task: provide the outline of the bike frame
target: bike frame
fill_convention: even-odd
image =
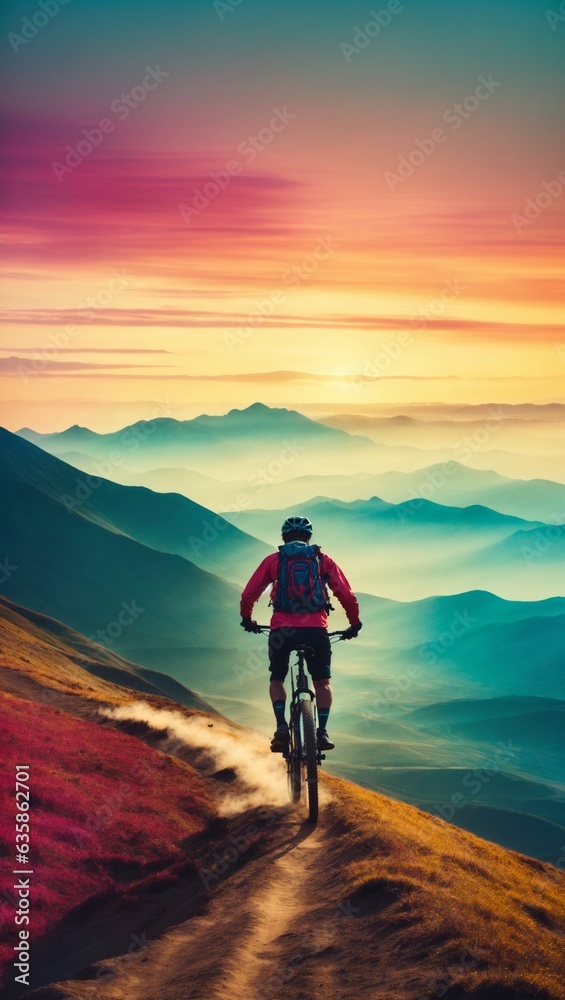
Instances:
[[[315,823],[318,816],[318,782],[317,771],[327,756],[318,749],[316,735],[317,729],[316,692],[310,688],[305,669],[309,652],[314,653],[312,647],[298,643],[295,648],[298,663],[290,665],[291,691],[289,725],[289,749],[282,754],[286,760],[290,800],[296,804],[303,798],[307,797],[309,813],[309,821]],[[340,631],[328,633],[329,638],[343,639],[344,633]],[[257,632],[270,633],[270,626],[257,626]],[[294,669],[296,665],[297,670],[296,679]]]
[[[296,664],[290,666],[291,690],[289,728],[292,735],[294,718],[296,714],[298,701],[302,698],[309,697],[313,706],[314,718],[317,726],[316,696],[314,691],[309,687],[308,678],[305,671],[306,653],[315,651],[310,647],[298,644],[295,651],[298,657]],[[338,631],[328,632],[329,640],[343,641],[344,631]],[[262,625],[257,628],[263,634],[269,634],[272,628],[267,625]],[[318,763],[326,759],[325,755],[318,751]],[[293,752],[292,748],[283,755],[287,760]],[[295,684],[294,667],[298,668]]]
[[[298,669],[295,685],[294,670],[293,665],[290,666],[291,686],[291,695],[289,713],[289,727],[291,734],[291,749],[282,755],[286,758],[291,755],[299,750],[292,747],[292,735],[294,731],[294,723],[297,711],[297,706],[299,701],[308,697],[312,703],[315,723],[317,729],[316,693],[309,687],[305,669],[306,653],[310,650],[314,652],[313,648],[306,646],[298,646],[295,651],[298,657],[297,662],[294,666]],[[318,763],[326,759],[325,755],[318,751]]]

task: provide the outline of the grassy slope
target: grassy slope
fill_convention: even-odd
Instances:
[[[565,957],[562,946],[565,933],[565,875],[558,869],[478,839],[416,809],[336,779],[326,779],[335,794],[331,810],[341,834],[335,845],[336,861],[344,875],[349,903],[361,914],[373,915],[374,934],[386,935],[386,950],[396,968],[413,969],[419,958],[429,961],[430,989],[440,990],[442,970],[450,969],[441,997],[460,996],[459,987],[496,1000],[509,996],[565,998]]]
[[[0,642],[0,668],[10,669],[31,677],[34,681],[53,689],[71,694],[79,692],[92,699],[117,701],[131,700],[131,693],[118,690],[115,685],[161,697],[165,695],[188,707],[213,713],[213,709],[197,695],[166,675],[141,668],[99,645],[54,619],[29,610],[0,597],[0,624],[2,631]]]

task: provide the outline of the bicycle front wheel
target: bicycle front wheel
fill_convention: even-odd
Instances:
[[[302,747],[302,764],[304,771],[305,783],[307,791],[308,817],[310,822],[315,823],[318,817],[318,775],[317,744],[313,709],[311,701],[303,699],[298,704],[298,717]]]
[[[287,761],[288,789],[290,801],[295,804],[299,802],[301,797],[302,779],[302,740],[300,722],[300,713],[299,712],[292,716],[290,725],[291,735],[290,752]]]

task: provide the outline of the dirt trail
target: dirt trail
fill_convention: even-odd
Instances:
[[[322,788],[320,822],[315,829],[305,821],[305,808],[266,806],[223,819],[207,841],[188,849],[187,858],[196,857],[197,872],[189,865],[173,884],[140,900],[134,911],[117,906],[99,907],[74,927],[65,927],[66,960],[59,939],[50,943],[54,956],[38,954],[39,965],[45,963],[42,981],[52,983],[21,995],[39,1000],[319,1000],[350,1000],[355,994],[371,1000],[401,1000],[406,994],[392,985],[390,972],[386,988],[373,944],[353,911],[341,908],[345,883],[339,874],[347,853],[339,829],[332,823],[328,792]],[[57,693],[52,699],[56,706],[101,725],[118,725],[154,746],[191,764],[212,787],[219,801],[245,792],[245,784],[228,768],[220,771],[214,757],[160,731],[140,729],[139,723],[101,721],[99,707],[78,696]],[[245,841],[250,822],[258,835]],[[139,944],[124,948],[131,939]]]
[[[302,816],[293,811],[279,819],[273,845],[232,874],[227,874],[212,890],[207,911],[180,924],[124,962],[123,958],[104,963],[109,974],[95,981],[65,983],[65,994],[78,1000],[238,1000],[280,1000],[287,997],[314,998],[323,994],[333,1000],[351,995],[345,981],[342,990],[336,983],[331,957],[339,954],[339,915],[325,897],[325,878],[321,877],[329,834],[323,825],[314,830],[302,824]]]

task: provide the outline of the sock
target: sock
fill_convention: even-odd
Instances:
[[[275,714],[277,725],[278,726],[282,725],[285,721],[285,702],[281,700],[273,701],[273,709]]]
[[[318,708],[319,729],[326,729],[327,727],[328,718],[330,713],[330,708]]]

